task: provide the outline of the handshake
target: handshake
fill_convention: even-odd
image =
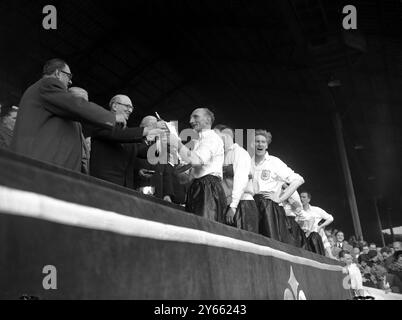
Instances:
[[[161,120],[161,121],[156,122],[156,123],[146,127],[144,127],[144,131],[143,135],[146,136],[147,141],[153,141],[158,136],[165,137],[169,134],[169,130],[166,122]]]
[[[144,128],[144,136],[146,136],[148,141],[154,141],[155,137],[159,136],[162,142],[170,145],[171,151],[176,151],[179,143],[181,140],[178,135],[176,131],[175,127],[165,121],[161,120],[150,126]]]
[[[143,135],[147,141],[155,141],[156,137],[160,137],[160,140],[164,142],[169,144],[173,149],[177,149],[178,143],[181,141],[178,135],[174,126],[158,117],[158,121],[147,122],[144,127]],[[126,128],[129,115],[128,113],[120,112],[115,114],[116,126],[120,126],[124,129]]]

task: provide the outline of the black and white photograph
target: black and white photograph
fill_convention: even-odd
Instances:
[[[144,318],[184,318],[257,317],[256,312],[271,300],[402,300],[402,23],[402,0],[118,0],[110,1],[88,0],[2,0],[0,8],[0,300],[118,300],[143,301]]]

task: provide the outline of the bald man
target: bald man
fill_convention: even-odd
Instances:
[[[92,141],[91,146],[90,161],[91,175],[98,178],[129,188],[134,188],[133,173],[133,163],[135,155],[135,147],[134,143],[139,142],[148,135],[158,135],[164,132],[164,125],[157,123],[151,126],[141,127],[116,128],[113,130],[106,130],[96,129],[91,132]],[[109,107],[112,113],[117,114],[124,114],[128,117],[133,112],[134,108],[130,99],[128,96],[119,94],[115,96],[110,100]]]
[[[170,140],[173,145],[177,146],[180,156],[185,162],[191,165],[191,170],[190,174],[194,178],[187,191],[186,208],[187,211],[214,221],[225,223],[226,196],[222,185],[224,157],[224,148],[223,141],[216,132],[211,129],[214,121],[214,114],[207,108],[198,108],[193,111],[190,118],[190,124],[192,128],[198,136],[193,150],[190,151],[187,147],[183,145],[178,137],[171,135]]]

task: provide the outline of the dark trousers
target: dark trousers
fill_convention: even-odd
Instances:
[[[259,215],[258,210],[256,204],[254,200],[241,200],[237,206],[236,213],[234,219],[234,226],[240,229],[246,230],[251,232],[258,233],[258,227]]]
[[[295,217],[289,216],[286,217],[290,225],[290,231],[294,240],[293,246],[299,247],[308,250],[308,245],[306,236],[304,232],[301,228],[299,224],[295,221]]]
[[[186,211],[187,211],[211,220],[225,223],[226,196],[222,186],[220,178],[212,175],[207,175],[198,179],[194,179],[187,192],[186,203]]]
[[[254,197],[259,213],[259,233],[270,238],[286,243],[290,244],[295,245],[296,241],[292,235],[291,230],[291,224],[288,220],[284,209],[276,203],[269,199],[265,199],[262,195],[256,194]]]
[[[325,249],[322,240],[321,236],[316,232],[311,232],[307,238],[307,250],[325,256]]]

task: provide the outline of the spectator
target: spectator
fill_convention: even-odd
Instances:
[[[0,148],[8,149],[10,146],[13,135],[13,132],[17,116],[18,109],[19,108],[15,106],[7,107],[3,106],[1,109],[0,114]]]
[[[400,279],[402,279],[402,251],[400,250],[399,250],[394,253],[394,261],[390,264],[388,269],[389,273],[396,275]]]
[[[334,236],[331,235],[327,237],[329,244],[330,242],[332,256],[336,259],[339,259],[339,252],[343,250],[342,249],[338,247],[337,248],[335,244],[336,242]]]
[[[382,250],[380,251],[382,255],[384,260],[385,260],[391,256],[392,256],[392,250],[388,247],[384,247],[380,249]]]
[[[363,245],[362,248],[362,254],[366,254],[366,256],[369,252],[369,250],[370,250],[368,245]]]
[[[358,247],[354,247],[351,254],[353,259],[354,263],[358,263],[358,258],[360,255],[360,249]]]
[[[388,269],[390,264],[394,261],[391,248],[387,247],[383,247],[381,250],[381,254],[383,258],[384,266],[388,271]]]
[[[370,243],[369,248],[369,250],[377,250],[376,244],[374,243]]]
[[[381,264],[381,261],[379,259],[378,254],[376,250],[369,250],[367,256],[369,260],[368,264],[372,267],[375,265]]]
[[[377,253],[378,260],[384,267],[385,262],[381,252],[382,247],[381,249],[381,247],[377,247],[377,251],[376,249]]]
[[[394,241],[392,245],[392,246],[394,250],[394,252],[401,251],[402,249],[402,242],[400,241]]]
[[[357,241],[355,236],[353,234],[349,239],[348,243],[353,247],[356,247],[358,245],[358,241]]]
[[[401,293],[402,291],[402,283],[398,276],[394,275],[396,274],[391,274],[387,272],[386,268],[380,265],[374,265],[371,270],[374,275],[376,279],[376,285],[378,289],[382,289],[386,291],[386,293],[390,292],[397,293]]]
[[[375,288],[376,286],[376,281],[374,275],[373,276],[371,272],[371,268],[369,265],[369,259],[367,255],[363,254],[359,256],[358,260],[359,264],[359,268],[363,279],[363,284],[366,286]]]
[[[69,66],[61,59],[52,59],[45,63],[43,70],[43,77],[26,90],[21,99],[13,137],[10,148],[19,154],[76,171],[81,171],[82,157],[82,149],[80,129],[77,125],[77,121],[91,123],[97,126],[112,129],[117,124],[126,124],[126,115],[114,114],[95,104],[74,96],[66,90],[71,83],[72,75]]]
[[[345,250],[349,252],[352,252],[353,247],[352,246],[348,244],[348,242],[344,240],[344,234],[342,231],[338,231],[336,234],[336,243],[335,245],[341,249]]]
[[[345,262],[345,256],[346,254],[350,254],[350,252],[346,250],[341,250],[338,255],[339,257],[339,261],[344,262]]]

